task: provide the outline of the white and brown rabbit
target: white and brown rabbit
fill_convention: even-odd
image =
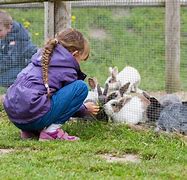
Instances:
[[[129,95],[123,94],[121,98],[117,99],[113,99],[107,102],[104,106],[105,113],[111,118],[113,122],[119,123],[136,124],[140,123],[141,122],[145,122],[145,115],[144,115],[148,105],[149,105],[150,101],[141,94],[137,93],[135,94]]]
[[[104,105],[104,108],[107,115],[111,118],[113,122],[119,123],[136,124],[140,123],[141,122],[145,122],[144,115],[147,105],[148,107],[149,101],[141,95],[139,96],[135,96],[127,95],[121,98],[122,99],[111,100]]]
[[[127,91],[127,93],[134,92],[140,93],[143,91],[138,88],[138,87],[140,83],[141,79],[140,75],[138,71],[138,70],[133,67],[129,66],[126,66],[123,70],[118,73],[118,68],[115,66],[114,68],[110,67],[109,68],[109,72],[110,76],[107,79],[105,83],[108,83],[109,85],[109,89],[108,91],[109,93],[114,91],[119,90],[119,88],[129,82],[130,83],[129,88]]]

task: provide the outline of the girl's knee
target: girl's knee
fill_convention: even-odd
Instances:
[[[76,82],[78,87],[79,87],[86,92],[88,92],[88,87],[86,83],[82,80],[76,80],[78,81],[74,81]]]

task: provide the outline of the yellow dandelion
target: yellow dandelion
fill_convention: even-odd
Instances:
[[[25,28],[29,28],[30,26],[30,22],[28,21],[24,21],[23,24]]]
[[[72,22],[74,22],[76,20],[76,16],[72,15],[71,18]]]

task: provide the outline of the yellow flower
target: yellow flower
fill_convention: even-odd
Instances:
[[[76,20],[76,16],[72,15],[71,18],[72,22],[74,22]]]
[[[25,21],[24,23],[23,21],[23,24],[25,28],[29,28],[30,24],[30,22],[29,21]]]
[[[35,36],[38,36],[40,34],[37,32],[36,31]]]

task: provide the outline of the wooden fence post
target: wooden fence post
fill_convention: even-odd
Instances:
[[[55,2],[46,2],[44,3],[45,9],[45,16],[44,35],[45,40],[49,38],[54,37],[56,33],[68,27],[71,27],[71,3],[69,2],[65,2],[57,0],[53,1]]]
[[[55,29],[55,34],[60,31],[66,28],[72,27],[71,26],[71,2],[65,2],[57,0],[55,2],[54,13],[55,17],[54,15]]]
[[[46,41],[49,37],[50,38],[54,37],[55,32],[54,27],[55,27],[54,20],[54,2],[44,2],[44,13],[45,15],[44,20],[45,18],[44,27],[44,38]]]
[[[177,91],[180,90],[180,1],[178,0],[166,0],[166,4],[165,8],[166,12],[165,25],[165,30],[166,54],[166,92],[168,93],[172,93]]]

